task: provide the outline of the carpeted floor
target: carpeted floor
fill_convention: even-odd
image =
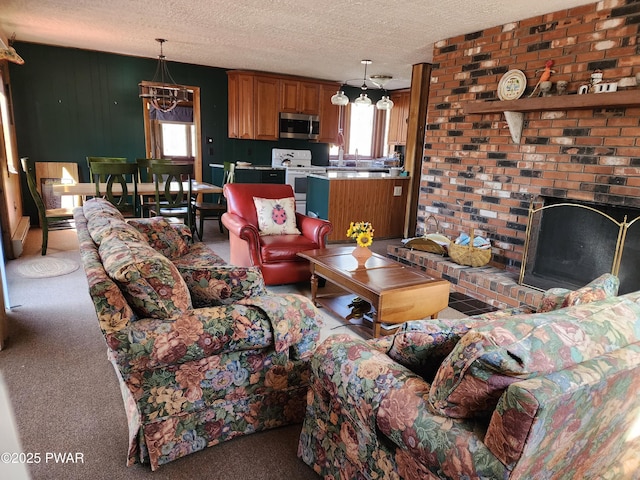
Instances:
[[[46,278],[27,278],[18,273],[21,264],[40,258],[40,232],[36,229],[31,231],[22,258],[7,263],[8,285],[10,303],[9,326],[10,336],[6,348],[0,352],[0,372],[6,382],[24,452],[40,453],[42,461],[28,466],[32,479],[117,479],[147,478],[156,480],[184,478],[218,480],[251,479],[256,480],[297,479],[319,479],[317,475],[296,456],[297,440],[301,425],[289,426],[238,438],[168,464],[152,473],[148,466],[137,465],[130,467],[125,466],[128,431],[126,418],[116,376],[106,356],[106,346],[98,325],[82,267],[63,275]],[[48,257],[81,263],[75,230],[50,232]],[[224,258],[228,258],[228,244],[225,236],[218,233],[216,222],[208,222],[204,240]],[[47,453],[72,453],[74,458],[83,458],[81,463],[57,463],[44,460]],[[341,331],[353,331],[328,315],[322,336]],[[293,288],[302,293],[309,292],[306,285],[279,287],[273,290]],[[441,316],[463,316],[454,310],[448,308]],[[0,463],[0,479],[4,477]]]

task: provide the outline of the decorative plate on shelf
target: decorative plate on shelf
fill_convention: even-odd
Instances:
[[[522,71],[514,69],[509,71],[503,75],[498,85],[497,93],[500,100],[514,100],[520,98],[526,89],[527,84],[527,80],[525,75]]]

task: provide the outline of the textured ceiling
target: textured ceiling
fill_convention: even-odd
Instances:
[[[367,75],[386,74],[394,77],[385,88],[394,89],[409,86],[412,64],[431,62],[434,42],[457,35],[593,2],[588,0],[412,0],[314,0],[111,0],[103,2],[94,0],[0,0],[0,32],[9,37],[15,32],[16,40],[152,58],[158,57],[159,47],[154,38],[165,38],[164,52],[166,60],[226,68],[259,70],[339,81],[353,80],[354,85],[363,77],[364,68],[360,63],[360,59],[372,59]]]

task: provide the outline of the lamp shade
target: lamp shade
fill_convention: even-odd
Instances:
[[[361,105],[370,105],[372,104],[371,100],[366,93],[361,93],[359,97],[356,99],[354,103]]]
[[[344,91],[340,90],[338,92],[331,97],[331,102],[333,105],[344,106],[348,104],[349,103],[349,99],[344,93]]]
[[[386,95],[384,95],[376,104],[376,108],[380,110],[390,110],[393,108],[394,104],[392,100]]]

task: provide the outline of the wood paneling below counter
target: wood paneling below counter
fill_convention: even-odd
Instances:
[[[353,241],[346,238],[346,232],[351,222],[366,221],[371,222],[375,230],[373,238],[401,238],[403,234],[409,177],[393,177],[385,175],[384,178],[328,178],[314,175],[309,177],[307,209],[332,222],[333,226],[333,231],[328,238],[328,242],[340,242]]]

